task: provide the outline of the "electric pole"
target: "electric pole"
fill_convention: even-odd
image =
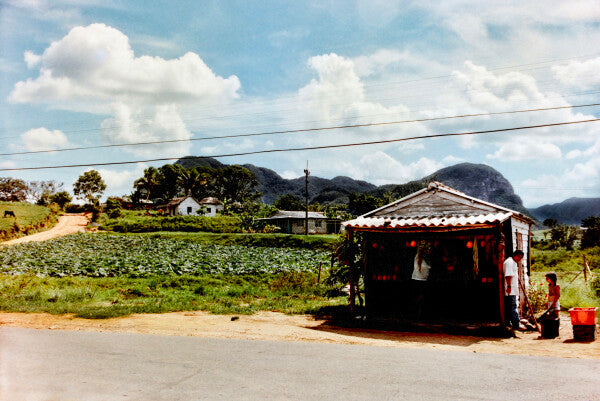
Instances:
[[[308,162],[307,160],[307,165],[305,171],[304,169],[305,177],[305,235],[308,235],[308,209],[309,202],[308,181],[309,183],[308,178],[310,173],[308,169]]]

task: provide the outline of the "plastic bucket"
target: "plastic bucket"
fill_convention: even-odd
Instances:
[[[544,318],[540,319],[541,327],[541,337],[549,339],[555,338],[559,336],[559,328],[560,322],[558,318],[554,319],[555,318]]]
[[[598,307],[591,307],[583,308],[577,307],[569,309],[569,311],[571,318],[571,322],[573,326],[587,325],[591,326],[595,326],[597,323],[597,313]]]

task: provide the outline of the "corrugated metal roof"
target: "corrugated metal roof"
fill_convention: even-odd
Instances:
[[[344,227],[356,228],[379,229],[410,228],[423,227],[435,228],[454,227],[465,227],[502,222],[510,218],[514,214],[511,212],[501,212],[497,213],[474,215],[436,216],[394,217],[360,217],[343,223]]]

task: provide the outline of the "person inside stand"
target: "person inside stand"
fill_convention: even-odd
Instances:
[[[429,254],[427,244],[425,241],[420,241],[414,260],[414,266],[412,276],[412,281],[414,289],[416,315],[417,319],[421,318],[423,313],[423,309],[426,291],[427,291],[427,280],[428,280],[431,267],[430,263],[428,259]]]
[[[511,326],[516,330],[526,330],[526,327],[520,324],[520,318],[517,306],[517,296],[519,295],[518,282],[518,263],[523,259],[524,253],[520,250],[516,250],[513,254],[513,256],[506,259],[503,265],[503,270],[505,281],[504,304],[506,326]]]
[[[545,275],[546,280],[548,283],[548,312],[547,316],[550,318],[558,318],[559,313],[560,309],[560,304],[559,300],[560,296],[560,287],[557,283],[557,276],[555,272],[550,272]]]

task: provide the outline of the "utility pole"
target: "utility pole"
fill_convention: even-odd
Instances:
[[[309,203],[308,182],[308,178],[310,173],[308,169],[308,160],[307,163],[305,171],[304,169],[305,177],[305,235],[308,235],[308,208]]]

